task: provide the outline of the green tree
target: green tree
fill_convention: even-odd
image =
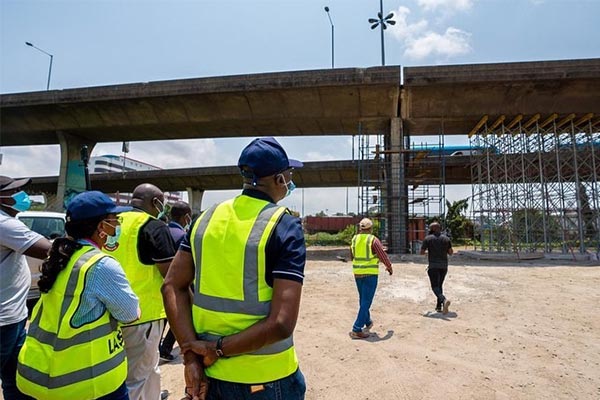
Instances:
[[[453,238],[453,239],[460,240],[472,236],[473,230],[473,224],[465,215],[468,208],[468,199],[462,199],[451,203],[446,199],[446,206],[447,210],[446,215],[441,221],[450,232]]]

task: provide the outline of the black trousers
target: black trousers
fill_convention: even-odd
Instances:
[[[440,308],[445,300],[443,292],[443,283],[448,270],[445,268],[428,268],[427,272],[429,277],[432,290],[437,298],[436,308]]]

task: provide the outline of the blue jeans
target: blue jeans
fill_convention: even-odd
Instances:
[[[128,392],[127,387],[125,382],[123,382],[123,384],[113,392],[97,399],[98,400],[129,400]]]
[[[370,310],[377,286],[378,280],[378,275],[367,275],[355,279],[359,295],[359,309],[356,321],[355,321],[352,329],[354,332],[358,332],[362,331],[362,328],[371,324],[372,322],[370,314]]]
[[[0,378],[2,381],[2,387],[4,399],[19,400],[31,398],[22,394],[18,389],[16,385],[16,374],[18,354],[25,340],[26,334],[25,326],[27,319],[23,319],[22,321],[0,327]]]
[[[294,373],[289,376],[276,381],[263,384],[264,389],[251,393],[251,387],[255,385],[227,382],[211,378],[209,378],[209,387],[207,400],[244,400],[248,399],[253,400],[303,400],[305,396],[306,386],[304,376],[298,368]]]

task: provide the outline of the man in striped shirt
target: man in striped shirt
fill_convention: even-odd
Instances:
[[[351,255],[353,262],[353,271],[359,295],[359,309],[357,317],[349,334],[352,339],[367,339],[370,335],[370,330],[373,325],[370,313],[370,309],[376,290],[378,279],[380,260],[385,266],[387,271],[391,276],[393,272],[392,265],[379,239],[372,234],[373,222],[367,218],[363,218],[359,224],[359,232],[352,238]]]

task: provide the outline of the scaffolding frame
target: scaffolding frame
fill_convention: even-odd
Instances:
[[[598,181],[600,162],[600,121],[590,113],[578,117],[574,114],[563,116],[553,113],[544,118],[539,114],[526,118],[521,114],[508,121],[504,115],[488,125],[488,117],[484,116],[469,135],[471,147],[479,153],[472,158],[472,217],[476,224],[476,231],[479,241],[475,240],[475,249],[486,251],[537,252],[585,253],[591,250],[595,253],[600,253],[600,188]]]
[[[384,181],[384,164],[385,160],[381,157],[380,150],[384,144],[384,137],[382,134],[378,135],[363,135],[360,123],[359,126],[359,133],[357,138],[358,180],[358,190],[357,215],[370,218],[374,221],[379,221],[376,225],[379,231],[380,239],[385,240],[385,228],[386,222],[383,217],[385,204],[381,195]]]
[[[427,150],[417,150],[411,149],[409,136],[404,137],[401,145],[394,147],[384,134],[372,135],[362,134],[360,125],[357,141],[358,189],[357,215],[366,216],[377,222],[379,237],[385,244],[391,236],[398,237],[402,234],[406,239],[407,248],[398,249],[405,252],[419,250],[420,241],[414,238],[422,238],[427,234],[425,220],[436,218],[443,222],[445,215],[445,158],[443,129],[438,136],[437,143],[431,144],[422,143],[419,145]],[[420,183],[413,185],[413,190],[408,190],[406,186],[402,187],[398,195],[392,196],[393,179],[400,179],[400,175],[410,168],[419,168],[424,172]],[[409,223],[401,223],[392,226],[390,213],[395,209],[401,208],[403,198],[407,205],[402,211]],[[421,224],[410,223],[416,218],[421,218],[425,221]],[[401,162],[395,167],[393,160],[396,155]],[[394,170],[399,168],[403,171]]]

